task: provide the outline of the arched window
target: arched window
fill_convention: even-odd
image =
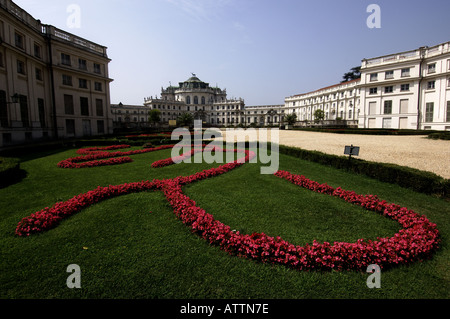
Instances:
[[[206,102],[205,97],[202,97],[201,100],[201,104],[204,104],[202,105],[206,104]]]
[[[194,96],[194,104],[197,104],[195,105],[199,104],[198,101],[198,97],[196,96]]]
[[[191,98],[192,97],[188,96],[186,98],[186,104],[191,104]]]

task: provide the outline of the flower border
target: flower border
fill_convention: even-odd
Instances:
[[[360,195],[355,192],[333,187],[310,180],[305,177],[285,171],[278,171],[273,175],[315,192],[341,198],[347,202],[381,214],[398,222],[403,228],[391,238],[378,238],[374,241],[361,239],[354,243],[338,242],[331,244],[327,242],[321,243],[314,240],[312,245],[308,244],[301,246],[292,244],[279,237],[272,237],[262,233],[242,234],[217,220],[182,192],[182,187],[191,183],[223,174],[236,168],[256,156],[252,151],[234,149],[229,151],[245,153],[245,157],[218,167],[208,169],[186,177],[179,176],[173,179],[146,181],[98,188],[64,202],[56,203],[53,207],[44,209],[21,220],[16,229],[16,236],[28,236],[56,227],[60,221],[98,202],[117,196],[145,191],[162,191],[173,209],[176,216],[195,233],[210,243],[233,255],[253,259],[264,263],[279,264],[299,270],[364,270],[369,264],[376,264],[383,268],[412,262],[429,258],[439,246],[440,238],[436,225],[430,222],[425,216],[421,216],[409,209],[379,199],[373,195]],[[160,167],[173,164],[168,158],[155,167]],[[194,150],[181,156],[193,155]]]
[[[76,152],[86,156],[73,157],[62,161],[57,164],[59,168],[83,168],[112,165],[117,165],[132,162],[133,160],[128,156],[134,155],[157,151],[174,147],[174,145],[164,145],[157,147],[141,149],[141,150],[126,151],[108,152],[106,151],[111,150],[122,149],[132,147],[129,145],[115,145],[107,147],[97,147],[80,149]]]

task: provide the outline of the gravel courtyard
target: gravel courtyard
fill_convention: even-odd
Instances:
[[[358,158],[371,161],[390,163],[411,167],[426,171],[432,172],[445,178],[450,178],[450,141],[428,139],[424,136],[396,136],[374,135],[340,134],[300,131],[279,130],[279,134],[280,144],[284,145],[297,147],[308,150],[314,150],[329,154],[340,155],[344,155],[344,149],[346,145],[360,146],[360,153]],[[226,138],[226,132],[223,132],[223,137]]]

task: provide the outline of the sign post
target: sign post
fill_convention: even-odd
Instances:
[[[355,156],[359,156],[360,147],[355,146],[351,145],[352,146],[345,146],[344,154],[347,155],[349,155],[349,160],[351,159],[352,155]]]

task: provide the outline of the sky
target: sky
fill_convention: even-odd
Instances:
[[[160,95],[162,86],[177,85],[191,77],[193,72],[202,81],[227,90],[228,98],[244,98],[246,106],[284,104],[285,97],[308,92],[339,83],[344,73],[361,64],[361,60],[416,49],[422,46],[431,46],[450,41],[450,1],[446,0],[275,0],[39,0],[13,0],[16,4],[43,23],[51,25],[107,47],[110,60],[109,75],[114,80],[111,84],[111,104],[143,105],[145,97]],[[376,4],[380,10],[367,10],[370,4]]]

